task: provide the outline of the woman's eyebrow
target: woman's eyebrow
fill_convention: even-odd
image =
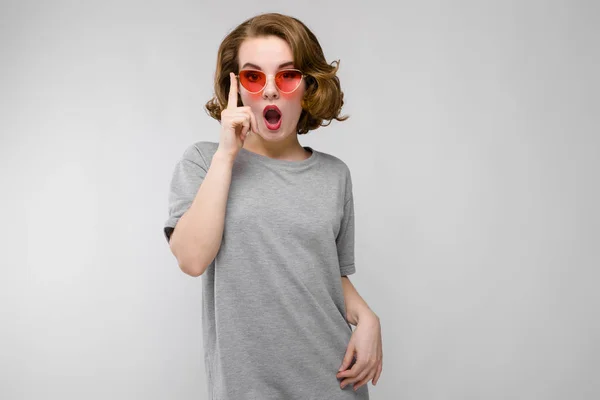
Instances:
[[[242,66],[242,70],[243,69],[247,67],[253,68],[258,70],[262,70],[258,65],[251,63],[246,63]],[[289,61],[279,65],[278,69],[285,68],[283,67],[293,66],[294,64],[294,62],[293,61]]]

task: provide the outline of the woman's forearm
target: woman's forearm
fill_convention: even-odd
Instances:
[[[378,319],[378,317],[370,308],[364,300],[359,294],[356,289],[347,276],[341,276],[346,310],[346,318],[349,323],[356,326],[359,322],[361,320],[372,318]]]

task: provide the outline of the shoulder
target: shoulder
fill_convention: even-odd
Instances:
[[[183,152],[181,159],[189,161],[194,163],[202,167],[207,168],[210,164],[215,153],[218,147],[218,143],[207,141],[199,141],[189,145]]]
[[[345,178],[349,178],[351,174],[350,168],[348,164],[338,156],[329,153],[318,151],[322,163],[326,166],[327,170],[333,171],[337,173],[341,176]]]
[[[319,151],[319,155],[321,160],[325,166],[324,170],[330,171],[335,175],[334,179],[338,181],[343,192],[345,201],[353,197],[353,186],[351,170],[348,164],[338,156],[331,154]]]

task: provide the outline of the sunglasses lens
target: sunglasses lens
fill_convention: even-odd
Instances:
[[[275,79],[277,87],[283,92],[291,92],[295,90],[299,86],[302,79],[302,72],[295,70],[285,70],[277,72]]]
[[[241,85],[250,92],[258,92],[265,86],[266,82],[266,77],[264,73],[260,71],[248,70],[240,71],[239,76]]]

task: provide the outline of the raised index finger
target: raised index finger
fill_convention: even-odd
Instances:
[[[237,100],[238,96],[237,79],[234,73],[230,71],[230,90],[229,92],[227,108],[229,109],[233,109],[237,108]]]

